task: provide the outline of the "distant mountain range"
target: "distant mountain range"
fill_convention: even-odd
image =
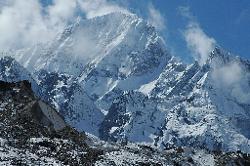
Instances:
[[[78,19],[75,23],[69,26],[52,41],[14,52],[8,53],[0,59],[0,80],[8,82],[15,82],[23,80],[30,80],[34,94],[56,109],[69,125],[80,131],[84,131],[105,141],[142,143],[161,149],[170,149],[182,146],[217,151],[235,152],[240,151],[246,153],[250,153],[250,62],[232,55],[219,47],[214,48],[205,64],[200,65],[196,62],[189,65],[182,63],[169,53],[163,40],[152,26],[142,19],[132,14],[112,13],[106,15],[87,20]]]

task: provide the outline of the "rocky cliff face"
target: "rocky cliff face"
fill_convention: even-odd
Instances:
[[[178,145],[180,146],[187,145],[193,147],[201,147],[213,150],[235,151],[240,150],[245,152],[249,152],[249,130],[248,125],[250,121],[249,110],[249,101],[244,100],[240,100],[240,95],[245,96],[249,95],[249,62],[229,55],[223,50],[216,48],[212,53],[206,64],[200,67],[197,63],[186,66],[172,59],[168,64],[165,69],[156,80],[148,84],[143,85],[140,89],[127,92],[113,102],[105,119],[101,126],[100,131],[104,139],[119,140],[126,140],[134,142],[148,142],[160,147],[167,148]],[[236,81],[229,73],[228,78],[221,78],[217,76],[221,69],[227,72],[237,72],[239,76]]]

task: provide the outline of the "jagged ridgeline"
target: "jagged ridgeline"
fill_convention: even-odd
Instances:
[[[83,133],[80,133],[66,124],[63,119],[56,110],[35,96],[31,88],[31,84],[27,81],[13,82],[12,83],[0,81],[0,99],[1,103],[0,108],[0,164],[3,165],[165,165],[188,164],[194,165],[208,162],[212,164],[219,163],[223,163],[248,164],[249,158],[245,154],[237,153],[233,153],[223,154],[218,152],[211,154],[207,151],[196,149],[191,149],[179,148],[166,151],[159,151],[149,146],[132,144],[126,145],[108,144],[97,139],[90,138]]]

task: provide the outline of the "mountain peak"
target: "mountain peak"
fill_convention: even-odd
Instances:
[[[229,61],[227,60],[231,59],[231,57],[230,53],[226,51],[219,46],[216,46],[211,52],[209,55],[208,59],[206,60],[209,62],[213,61],[214,59],[218,60],[219,59],[223,61],[224,62]]]
[[[90,19],[94,19],[100,17],[118,17],[123,18],[128,17],[136,19],[140,19],[137,15],[130,12],[118,11],[114,11],[116,12],[112,12],[101,16],[98,16]]]
[[[227,51],[221,47],[220,46],[216,46],[213,51],[212,50],[207,60],[206,64],[210,64],[217,65],[217,66],[229,64],[234,63],[243,63],[250,64],[249,61],[242,58],[238,56],[236,56],[232,54],[228,51]]]

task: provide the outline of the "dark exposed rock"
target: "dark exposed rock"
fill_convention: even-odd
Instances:
[[[89,148],[85,141],[87,136],[84,133],[80,133],[71,127],[67,126],[60,130],[55,129],[53,125],[56,122],[52,122],[44,113],[44,108],[41,108],[39,104],[39,99],[36,98],[33,93],[29,82],[25,81],[14,83],[9,83],[0,81],[0,99],[1,103],[0,110],[0,138],[6,140],[6,141],[2,147],[0,146],[1,151],[5,149],[13,149],[18,155],[6,158],[1,158],[1,161],[5,160],[10,161],[12,165],[22,165],[28,163],[35,164],[40,163],[49,162],[48,158],[54,158],[54,160],[66,165],[89,165],[95,161],[102,153],[102,151]],[[19,153],[32,153],[34,156],[29,159]],[[51,111],[56,111],[52,107]],[[45,162],[42,158],[44,158]]]

